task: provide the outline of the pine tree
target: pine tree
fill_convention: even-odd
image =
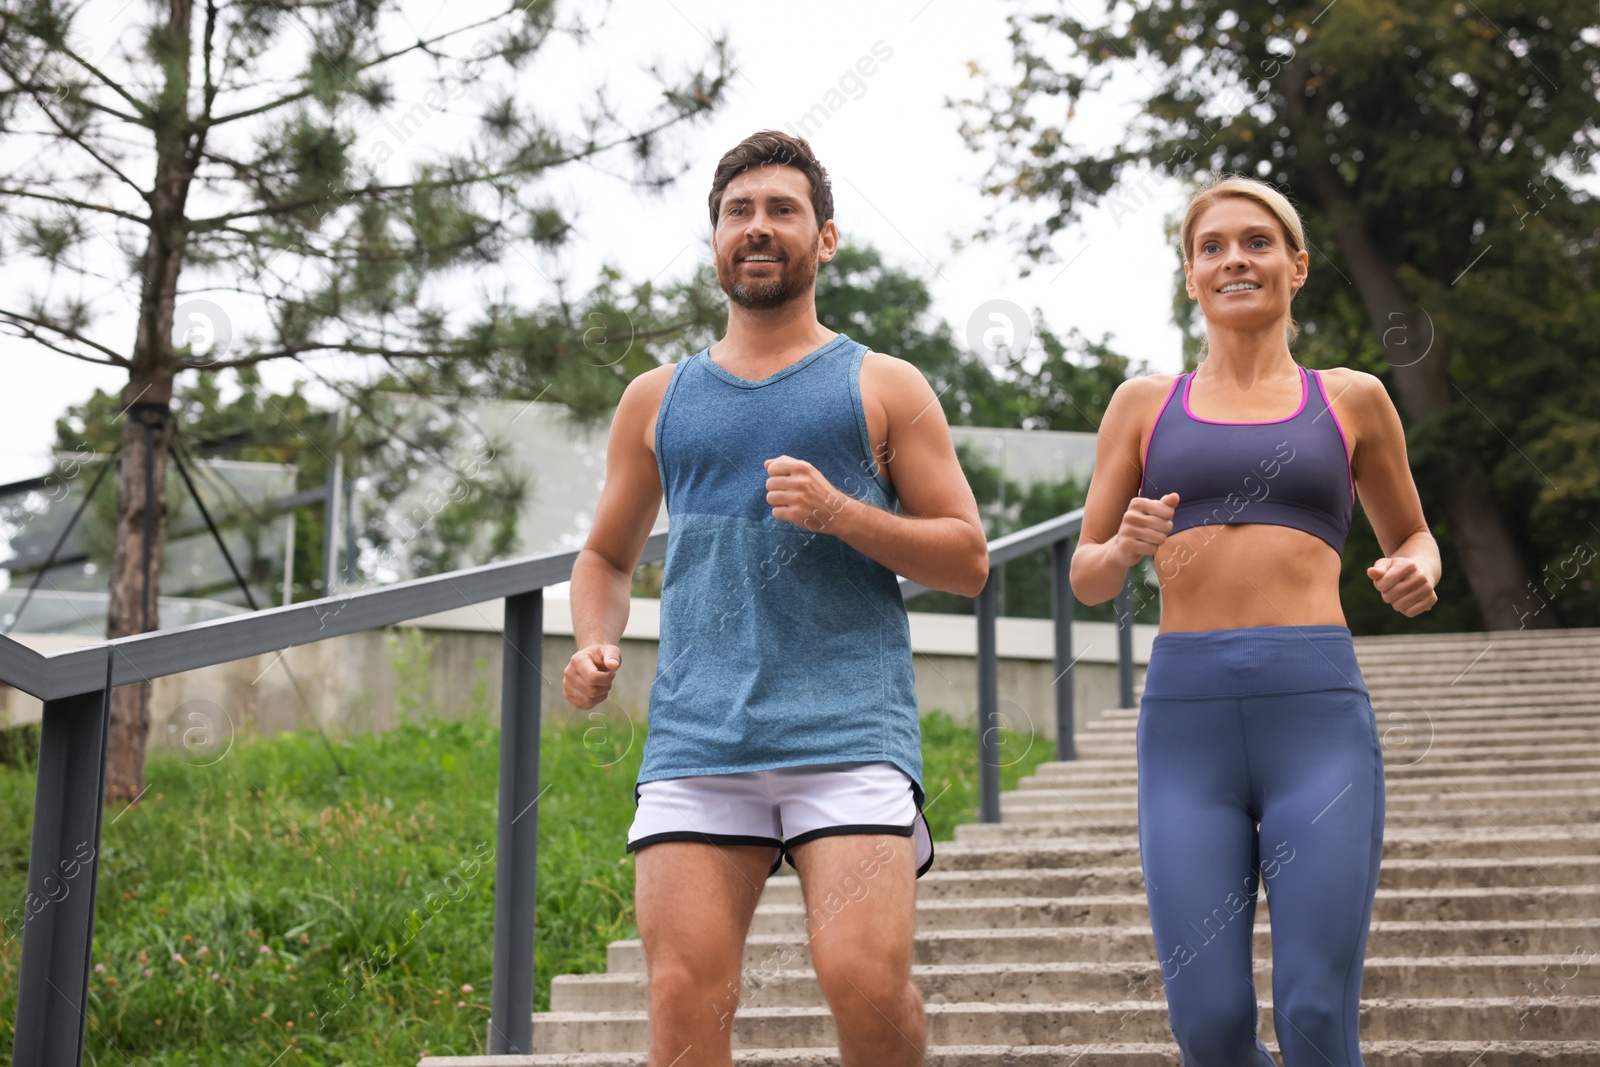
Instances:
[[[602,92],[573,134],[523,101],[516,89],[550,40],[587,35],[580,8],[564,22],[553,0],[527,0],[480,18],[462,12],[447,30],[414,29],[395,0],[284,3],[267,0],[164,0],[153,5],[17,0],[0,13],[0,146],[9,162],[0,190],[10,260],[39,267],[31,290],[0,299],[0,322],[36,349],[124,370],[116,549],[110,578],[109,638],[155,629],[175,377],[284,360],[382,361],[460,384],[509,357],[527,374],[584,391],[585,370],[563,363],[565,331],[519,309],[511,295],[483,298],[466,316],[455,311],[447,285],[450,275],[480,276],[502,262],[522,272],[527,250],[561,244],[572,226],[545,192],[550,175],[604,156],[632,159],[640,181],[656,186],[672,178],[666,156],[674,131],[716,106],[729,80],[729,58],[719,42],[701,67],[675,78],[657,71],[662,93],[653,108],[624,114]],[[142,789],[146,686],[125,686],[113,694],[106,790],[107,803],[128,802]],[[407,157],[464,125],[473,128],[469,144],[415,162]],[[95,324],[112,316],[132,321],[131,337],[109,338]],[[92,44],[114,30],[116,43],[98,55]],[[116,17],[115,28],[89,22]]]

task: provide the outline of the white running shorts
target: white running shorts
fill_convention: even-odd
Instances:
[[[765,845],[780,849],[770,874],[775,874],[792,848],[823,836],[853,834],[886,834],[913,837],[918,878],[932,866],[933,846],[927,824],[915,801],[911,779],[893,763],[879,761],[800,766],[750,772],[689,776],[638,784],[636,817],[628,833],[627,852],[665,841],[690,841],[721,845]]]

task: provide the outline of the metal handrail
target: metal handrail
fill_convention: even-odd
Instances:
[[[13,1053],[14,1062],[42,1067],[82,1067],[112,688],[398,623],[465,605],[505,599],[495,903],[495,938],[488,1045],[491,1056],[532,1052],[533,955],[544,588],[569,580],[578,551],[527,557],[44,654],[0,635],[0,681],[44,700]],[[1051,548],[1058,759],[1073,759],[1072,606],[1068,572],[1073,540],[1082,529],[1081,508],[989,542],[990,577],[976,599],[980,820],[999,822],[997,567],[1040,548]],[[1119,686],[1123,707],[1132,706],[1131,581],[1118,598]],[[658,562],[666,556],[667,534],[663,530],[648,537],[639,562]],[[901,595],[908,601],[929,589],[901,577]]]
[[[394,624],[449,609],[533,592],[569,579],[578,550],[532,556],[404,581],[377,588],[351,591],[329,597],[105,641],[43,655],[10,640],[0,641],[0,680],[46,701],[98,689],[107,651],[113,656],[113,686],[137,682]],[[651,534],[641,555],[641,564],[665,559],[666,532]]]

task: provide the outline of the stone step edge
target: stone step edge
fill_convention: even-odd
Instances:
[[[1462,800],[1476,808],[1494,806],[1495,801],[1507,798],[1542,800],[1569,798],[1572,803],[1556,804],[1519,804],[1510,806],[1517,809],[1573,810],[1600,807],[1600,787],[1577,789],[1493,789],[1471,792],[1454,789],[1439,791],[1416,787],[1407,782],[1405,789],[1386,790],[1386,802],[1401,798],[1412,800]],[[1099,801],[1065,795],[1072,787],[1059,787],[1044,778],[1040,783],[1001,794],[1002,803],[1020,808],[1069,806],[1086,810],[1106,810],[1128,807],[1136,797],[1120,797]],[[1087,787],[1076,792],[1102,794],[1109,789],[1137,789],[1136,785]]]
[[[1368,931],[1446,933],[1470,929],[1510,933],[1531,929],[1574,930],[1593,930],[1600,920],[1576,917],[1545,919],[1421,920],[1372,920]],[[915,935],[916,941],[953,940],[979,940],[1026,935],[1030,937],[1061,936],[1152,936],[1149,923],[1094,926],[958,928],[918,929]],[[777,945],[806,940],[802,934],[781,932],[753,932],[747,938],[746,944]],[[609,941],[608,947],[638,948],[643,943],[637,938]],[[1253,926],[1254,933],[1270,935],[1271,928],[1268,920],[1260,919]]]
[[[1600,794],[1600,760],[1595,767],[1555,771],[1521,772],[1498,770],[1478,774],[1466,773],[1459,762],[1441,773],[1407,773],[1418,764],[1394,761],[1385,764],[1385,789],[1395,795],[1428,796],[1458,795],[1468,798],[1506,794],[1527,795],[1533,799],[1557,794],[1592,803]],[[1097,794],[1109,789],[1133,789],[1140,783],[1135,757],[1129,756],[1123,766],[1085,768],[1079,771],[1055,769],[1019,775],[1016,786],[1002,791],[1003,796],[1027,795],[1041,790],[1068,791]]]
[[[1368,932],[1396,936],[1412,933],[1441,935],[1470,932],[1516,935],[1537,932],[1593,932],[1596,920],[1581,918],[1550,919],[1468,920],[1372,920]],[[1149,923],[1090,926],[1017,928],[1013,927],[918,929],[914,940],[926,944],[941,942],[986,942],[1026,936],[1035,940],[1049,939],[1067,941],[1085,938],[1147,938],[1151,936]],[[766,949],[804,944],[806,937],[793,931],[753,932],[746,939],[746,948]],[[626,970],[609,971],[611,950],[632,954],[643,950],[641,939],[618,939],[607,944],[608,973],[634,973]],[[1270,921],[1263,917],[1252,928],[1252,938],[1271,937]]]
[[[1531,758],[1481,759],[1435,759],[1430,761],[1430,768],[1442,766],[1460,768],[1463,773],[1475,774],[1486,764],[1502,763],[1512,767],[1523,768],[1553,764],[1581,764],[1584,770],[1600,767],[1600,755],[1581,754],[1574,756],[1547,756]],[[1068,761],[1050,761],[1039,764],[1039,768],[1062,769],[1081,768],[1088,771],[1122,771],[1135,766],[1136,754],[1124,756],[1095,756]],[[1404,770],[1417,764],[1398,764],[1397,759],[1385,763],[1387,770]],[[1513,774],[1530,772],[1512,770]],[[1544,746],[1534,746],[1543,752]]]
[[[1516,741],[1488,732],[1481,738],[1465,737],[1458,734],[1441,736],[1437,732],[1430,738],[1420,732],[1412,736],[1379,741],[1387,757],[1407,749],[1426,747],[1430,753],[1439,752],[1474,754],[1484,750],[1497,750],[1539,752],[1552,748],[1589,750],[1600,746],[1600,729],[1585,732],[1580,737],[1531,737],[1520,733]],[[1102,754],[1136,750],[1136,729],[1114,733],[1109,731],[1088,736],[1077,735],[1076,744],[1080,754],[1097,753],[1093,758],[1116,758]],[[1472,762],[1464,756],[1454,762]]]
[[[1360,1002],[1362,1013],[1389,1008],[1410,1009],[1425,1007],[1436,1009],[1470,1008],[1525,1008],[1535,1001],[1545,1007],[1600,1010],[1600,995],[1586,996],[1555,995],[1546,997],[1465,997],[1363,998]],[[1167,1010],[1164,1000],[1085,1001],[1038,1002],[1034,1003],[952,1002],[924,1005],[927,1013],[952,1014],[963,1012],[989,1015],[1071,1011],[1100,1014],[1117,1012]],[[649,1013],[641,1010],[602,1012],[535,1012],[533,1018],[545,1024],[619,1022],[645,1022]],[[754,1019],[765,1018],[771,1019],[831,1016],[831,1009],[823,1005],[812,1007],[751,1007],[738,1014]],[[1272,1000],[1258,996],[1258,1011],[1272,1011]]]
[[[1547,745],[1527,746],[1487,745],[1471,749],[1426,748],[1420,754],[1406,745],[1394,745],[1384,748],[1384,765],[1387,771],[1403,771],[1428,759],[1434,765],[1470,766],[1489,763],[1546,759],[1556,759],[1563,761],[1600,759],[1600,742],[1579,745],[1565,742],[1553,742]],[[1136,744],[1119,742],[1115,745],[1094,746],[1096,750],[1084,752],[1081,763],[1137,760]],[[1552,750],[1562,751],[1570,754],[1558,757],[1534,754],[1547,753]],[[1510,771],[1505,773],[1514,776],[1525,772]]]
[[[1555,698],[1531,700],[1521,699],[1514,693],[1503,695],[1452,694],[1449,704],[1426,709],[1435,722],[1503,722],[1509,726],[1521,720],[1588,718],[1600,711],[1600,702],[1591,693],[1575,698],[1568,694],[1562,699]],[[1138,719],[1142,709],[1137,703],[1129,707],[1104,707],[1085,714],[1083,724],[1131,722]],[[1389,706],[1391,700],[1396,704],[1420,704],[1407,697],[1389,697],[1380,692],[1372,696],[1375,713],[1386,714],[1409,709]]]
[[[1558,855],[1547,857],[1486,857],[1402,858],[1386,859],[1381,862],[1381,870],[1471,869],[1475,868],[1574,867],[1600,864],[1600,855]],[[1011,874],[1044,878],[1075,875],[1105,878],[1142,875],[1142,868],[1136,864],[1083,866],[995,868],[932,870],[917,880],[919,885],[966,881]],[[799,888],[798,876],[786,871],[781,875],[770,877],[766,884],[788,888]],[[1469,888],[1514,888],[1510,887],[1481,886]]]
[[[1146,894],[1094,894],[1040,897],[1018,896],[967,897],[916,901],[917,911],[959,911],[983,908],[1068,908],[1073,907],[1147,905]],[[1600,882],[1567,886],[1514,886],[1377,889],[1376,899],[1494,899],[1508,896],[1546,898],[1600,896]],[[762,902],[755,910],[758,916],[805,914],[807,910],[803,903]]]
[[[1008,961],[959,964],[913,964],[912,976],[991,974],[999,972],[1040,973],[1118,973],[1132,969],[1156,973],[1159,964],[1153,960],[1069,960],[1045,962]],[[1411,957],[1366,957],[1364,967],[1429,967],[1465,970],[1504,966],[1558,966],[1572,963],[1572,953],[1562,954]],[[643,970],[556,975],[551,981],[563,985],[602,985],[612,981],[643,985],[648,978]],[[814,969],[807,967],[775,970],[762,975],[763,982],[815,980]],[[1253,959],[1253,969],[1257,972],[1270,971],[1273,963],[1269,958]]]
[[[1505,1055],[1524,1055],[1528,1062],[1557,1067],[1585,1062],[1576,1057],[1600,1056],[1600,1041],[1361,1041],[1361,1049],[1371,1067],[1383,1067],[1392,1060],[1394,1067],[1459,1067],[1478,1055],[1480,1062],[1496,1062]],[[1089,1054],[1111,1059],[1133,1061],[1132,1067],[1159,1064],[1163,1067],[1176,1063],[1177,1048],[1173,1043],[1098,1043],[1079,1045],[976,1046],[972,1045],[931,1046],[928,1050],[928,1067],[946,1064],[1021,1067],[1051,1067],[1080,1062]],[[523,1055],[422,1056],[417,1067],[647,1067],[647,1053],[554,1053]],[[783,1049],[734,1049],[732,1058],[738,1067],[838,1067],[838,1053],[835,1047]],[[1268,1041],[1265,1046],[1277,1054],[1277,1043]]]
[[[1136,809],[1131,802],[1125,809],[1112,806],[1090,809],[1075,807],[1068,800],[1060,805],[1014,806],[1002,809],[1006,821],[995,824],[974,824],[998,827],[1001,832],[1013,830],[1016,840],[1030,839],[1046,831],[1039,828],[1057,828],[1064,836],[1075,831],[1105,835],[1107,840],[1137,839],[1138,822]],[[1513,829],[1523,825],[1533,825],[1523,819],[1538,819],[1542,825],[1549,820],[1553,810],[1541,807],[1495,806],[1454,813],[1442,820],[1438,815],[1414,808],[1397,808],[1386,811],[1385,831],[1441,829],[1453,829],[1483,825]],[[1586,822],[1600,821],[1600,806],[1562,811]],[[973,840],[973,834],[990,835],[992,831],[965,831],[961,841]]]
[[[1096,832],[1086,827],[1064,827],[1060,836],[1046,836],[1036,830],[1050,823],[965,823],[976,830],[964,830],[962,839],[935,841],[936,858],[957,855],[981,855],[1018,850],[1033,852],[1056,850],[1087,852],[1097,851],[1118,853],[1137,848],[1138,836],[1132,830],[1114,833]],[[1444,846],[1466,846],[1482,842],[1512,841],[1537,847],[1540,841],[1583,841],[1600,837],[1593,825],[1566,826],[1542,824],[1516,825],[1478,831],[1471,836],[1454,832],[1442,832],[1425,824],[1412,824],[1403,826],[1385,826],[1384,844],[1404,845],[1437,844]],[[1536,836],[1517,832],[1530,829],[1540,831]],[[973,840],[974,833],[982,835],[985,840]],[[1449,827],[1447,831],[1461,831],[1461,827]],[[780,877],[794,877],[786,871]]]

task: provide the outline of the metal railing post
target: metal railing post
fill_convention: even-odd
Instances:
[[[106,685],[101,690],[46,701],[43,709],[21,961],[18,984],[13,1063],[30,1067],[81,1067],[84,1042],[101,832],[110,701],[110,649],[107,653]]]
[[[506,598],[503,652],[502,722],[495,888],[494,948],[488,1043],[488,1055],[532,1054],[534,959],[539,778],[543,592],[538,590]]]
[[[1057,760],[1075,760],[1074,678],[1072,652],[1072,626],[1075,604],[1069,581],[1073,539],[1066,537],[1052,544],[1052,615],[1054,626],[1054,653]]]
[[[1118,629],[1118,673],[1120,708],[1131,708],[1135,706],[1133,691],[1133,601],[1132,577],[1130,573],[1115,600],[1115,607]]]
[[[986,823],[998,823],[1000,819],[1000,771],[998,757],[998,694],[996,620],[998,611],[996,581],[998,569],[992,569],[985,585],[976,600],[977,634],[977,661],[980,821]]]

